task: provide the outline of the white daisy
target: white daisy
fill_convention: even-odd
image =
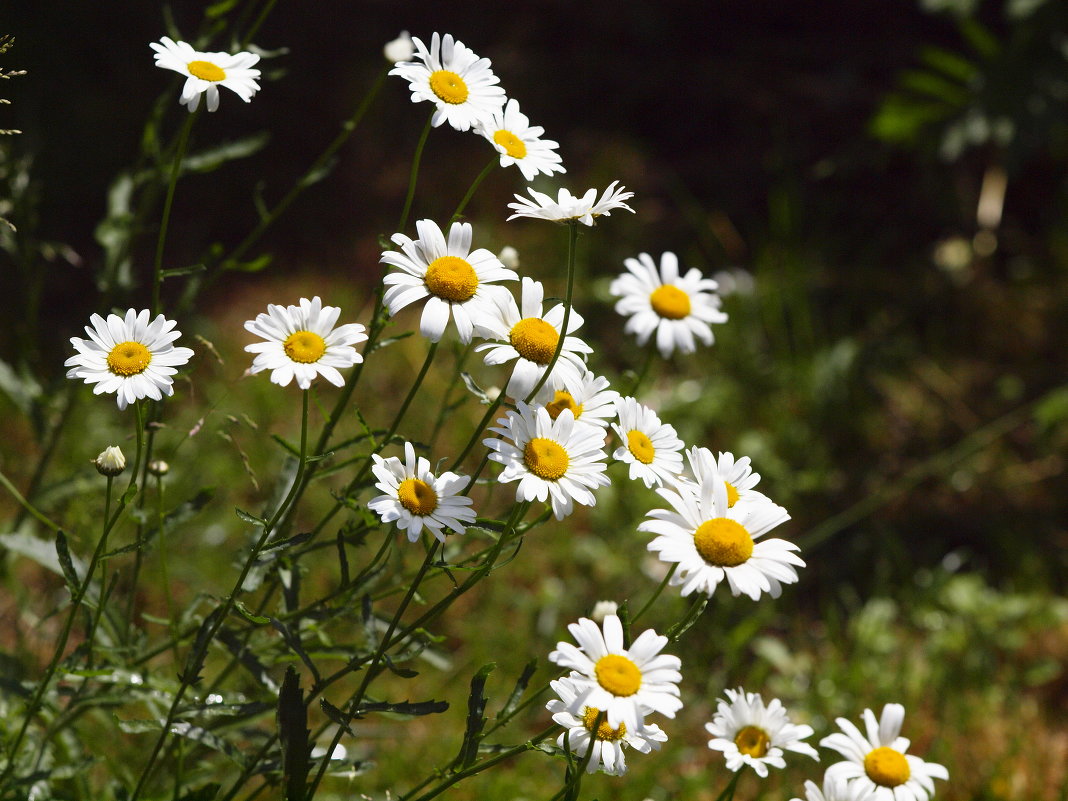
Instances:
[[[834,733],[822,739],[820,745],[838,752],[846,759],[832,765],[826,771],[826,778],[844,779],[870,793],[876,801],[926,801],[934,792],[934,779],[948,780],[948,770],[940,764],[926,762],[920,758],[906,753],[910,744],[909,740],[899,736],[904,716],[904,707],[898,703],[885,704],[878,722],[870,709],[865,709],[863,716],[867,737],[851,721],[840,717],[836,721],[844,733]]]
[[[206,93],[206,105],[209,112],[215,112],[219,105],[219,85],[231,90],[247,103],[259,89],[256,79],[260,77],[260,70],[251,68],[261,59],[259,55],[245,51],[232,54],[221,52],[200,52],[184,41],[176,42],[165,36],[157,43],[150,43],[150,47],[155,51],[155,62],[158,67],[175,71],[187,76],[180,95],[180,101],[191,113],[197,109],[201,94]]]
[[[400,233],[392,235],[392,241],[401,247],[401,252],[387,251],[382,254],[381,261],[398,268],[399,272],[390,272],[383,280],[387,287],[383,299],[392,316],[407,305],[427,297],[419,326],[422,335],[434,342],[440,341],[451,315],[455,322],[460,339],[465,344],[471,341],[474,318],[481,316],[480,308],[492,304],[493,293],[508,294],[502,287],[492,286],[494,282],[519,279],[517,274],[503,265],[488,249],[480,248],[471,253],[472,227],[469,223],[454,222],[449,231],[448,242],[437,224],[429,219],[417,221],[416,227],[419,238],[414,240]]]
[[[94,386],[94,394],[115,392],[119,410],[136,400],[147,397],[156,401],[173,394],[173,375],[193,356],[193,351],[185,347],[174,347],[173,343],[181,334],[175,329],[176,321],[168,320],[161,314],[149,323],[150,311],[129,309],[123,317],[110,313],[106,319],[97,314],[91,316],[92,327],[84,327],[89,339],[73,337],[69,340],[78,353],[66,360],[67,378],[79,378]]]
[[[372,471],[378,479],[376,487],[386,493],[371,500],[368,505],[385,523],[396,522],[399,529],[406,531],[409,541],[416,542],[424,525],[441,542],[445,542],[444,526],[460,534],[465,533],[465,525],[475,522],[475,512],[470,508],[473,500],[460,494],[469,483],[466,477],[450,472],[445,472],[436,477],[431,473],[429,460],[421,456],[417,460],[412,443],[405,441],[403,462],[397,457],[383,458],[374,453]]]
[[[511,441],[495,438],[482,441],[491,451],[489,458],[505,466],[498,479],[502,483],[519,482],[516,492],[516,501],[550,501],[555,517],[559,520],[572,513],[574,501],[587,506],[595,505],[593,489],[610,483],[607,477],[602,429],[576,422],[570,410],[564,410],[554,421],[544,407],[531,407],[519,400],[518,409],[497,420],[498,425],[488,429]]]
[[[613,452],[613,459],[629,464],[629,476],[632,480],[640,478],[647,487],[675,484],[683,465],[681,451],[685,444],[678,438],[675,428],[669,424],[663,424],[654,411],[630,396],[617,401],[616,406],[619,423],[612,423],[612,428],[624,444]]]
[[[603,623],[603,631],[593,620],[583,618],[567,627],[580,647],[561,641],[549,656],[550,661],[572,671],[568,678],[578,693],[569,710],[578,715],[584,707],[606,711],[606,723],[612,730],[624,724],[629,732],[638,730],[646,714],[656,711],[672,719],[683,705],[679,697],[680,661],[676,656],[659,654],[669,640],[649,628],[634,640],[629,649],[624,647],[622,624],[616,615],[607,615]]]
[[[408,31],[404,30],[399,34],[397,38],[386,43],[383,49],[383,54],[387,61],[394,63],[407,62],[413,58],[415,51],[414,43]]]
[[[714,737],[708,743],[709,749],[723,751],[728,769],[736,772],[749,764],[761,778],[768,776],[768,767],[784,768],[783,751],[790,751],[807,755],[818,761],[816,749],[801,741],[813,734],[813,729],[807,725],[796,725],[791,723],[785,709],[778,699],[773,699],[766,707],[760,694],[746,692],[740,688],[736,691],[726,690],[727,701],[719,700],[718,709],[711,722],[705,724],[705,728]]]
[[[450,34],[441,37],[436,31],[432,36],[429,50],[419,38],[413,37],[416,61],[400,62],[389,72],[408,81],[413,102],[430,101],[438,107],[432,118],[432,125],[436,127],[447,121],[455,130],[468,131],[481,119],[487,118],[502,108],[506,100],[504,90],[498,86],[499,80],[490,69],[491,63],[488,58],[480,58]]]
[[[609,420],[617,415],[615,404],[620,394],[609,388],[608,378],[597,376],[586,370],[579,380],[562,389],[550,387],[548,383],[540,389],[535,399],[537,403],[545,406],[553,420],[565,409],[569,409],[578,422],[608,428]]]
[[[667,742],[667,735],[655,724],[650,724],[640,720],[637,729],[629,729],[624,722],[613,728],[604,719],[597,725],[600,710],[584,705],[576,712],[571,711],[580,692],[569,679],[558,679],[550,682],[550,686],[557,693],[558,698],[550,700],[545,707],[552,713],[553,721],[567,729],[556,741],[560,748],[569,747],[572,753],[580,760],[585,758],[592,742],[592,751],[586,769],[586,773],[593,773],[603,765],[603,772],[609,775],[622,775],[627,771],[623,746],[628,746],[642,753],[659,750],[661,742]]]
[[[560,155],[555,152],[559,144],[553,140],[541,139],[544,129],[539,126],[530,126],[527,116],[520,112],[518,100],[510,99],[505,107],[480,122],[478,130],[501,154],[500,163],[502,167],[517,165],[527,181],[531,181],[539,174],[551,175],[555,172],[565,172]]]
[[[679,564],[670,584],[681,585],[681,594],[685,596],[697,590],[711,595],[722,580],[726,579],[733,595],[745,594],[756,601],[763,591],[777,598],[781,593],[781,585],[797,582],[796,567],[806,564],[796,555],[797,545],[781,539],[759,540],[765,533],[790,518],[786,510],[770,501],[745,503],[729,507],[726,484],[721,478],[712,475],[697,485],[678,483],[674,489],[661,488],[656,491],[673,509],[652,509],[638,528],[658,535],[648,546],[662,561]]]
[[[557,348],[565,311],[562,303],[543,314],[544,289],[542,283],[523,277],[521,291],[521,309],[510,293],[496,296],[494,305],[487,304],[483,315],[475,321],[476,333],[486,339],[497,340],[477,345],[476,352],[487,351],[484,360],[487,365],[497,365],[518,359],[505,391],[514,398],[525,398],[542,377]],[[577,337],[565,336],[563,347],[546,383],[554,389],[575,385],[587,370],[579,354],[592,352],[592,348]],[[571,334],[583,324],[583,318],[572,308],[566,333]]]
[[[849,783],[843,779],[825,775],[822,789],[811,781],[804,782],[806,801],[874,801],[875,794],[866,790],[857,782]],[[790,801],[802,801],[796,798]]]
[[[574,220],[588,226],[593,226],[598,216],[610,216],[611,210],[624,209],[633,213],[633,209],[624,202],[633,196],[633,192],[624,191],[623,187],[617,187],[618,181],[614,181],[598,198],[596,188],[591,188],[581,198],[573,195],[566,189],[560,188],[555,201],[549,196],[528,187],[532,200],[519,195],[514,195],[518,202],[507,204],[515,213],[508,218],[509,221],[518,217],[530,217],[562,223]]]
[[[299,306],[283,306],[268,304],[268,313],[260,313],[255,320],[245,321],[245,329],[267,341],[246,345],[245,351],[257,354],[250,369],[252,374],[271,369],[271,382],[286,387],[294,377],[300,389],[308,389],[316,376],[321,375],[333,385],[342,386],[345,382],[337,368],[347,368],[363,361],[363,357],[351,346],[367,340],[364,325],[353,323],[333,328],[340,314],[339,307],[323,306],[320,297],[316,296],[311,300],[301,297]]]
[[[750,457],[746,456],[736,459],[731,452],[719,452],[718,456],[713,456],[709,449],[695,446],[686,453],[695,480],[699,483],[715,473],[725,482],[727,490],[728,507],[732,507],[740,501],[768,501],[767,496],[754,489],[761,476],[752,470]]]
[[[628,271],[615,279],[610,286],[611,294],[621,298],[615,305],[616,312],[629,317],[625,327],[626,333],[636,333],[638,345],[645,345],[656,332],[656,346],[665,359],[676,349],[686,354],[696,351],[695,338],[710,346],[714,340],[710,324],[725,322],[728,318],[720,309],[720,299],[715,293],[717,286],[715,281],[703,278],[699,270],[692,268],[680,278],[677,258],[672,252],[662,254],[659,270],[648,253],[641,253],[637,259],[627,258],[624,263]]]

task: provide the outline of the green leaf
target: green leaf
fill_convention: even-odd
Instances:
[[[431,701],[420,702],[371,702],[360,707],[355,717],[362,717],[365,713],[382,712],[410,716],[422,716],[442,713],[450,707],[447,701]]]
[[[235,506],[235,512],[239,519],[256,526],[265,527],[267,523],[267,521],[261,518],[255,516]]]
[[[75,595],[78,591],[80,583],[68,548],[67,539],[63,531],[59,530],[56,534],[55,546],[59,564],[72,595]]]
[[[196,154],[189,155],[184,159],[182,165],[185,171],[203,173],[214,171],[229,161],[249,157],[263,148],[269,140],[270,136],[267,132],[260,132],[235,141],[227,142]]]
[[[265,625],[270,622],[270,618],[266,617],[258,616],[251,612],[244,603],[239,600],[234,600],[234,609],[243,617],[247,620],[257,625]]]
[[[486,719],[484,715],[487,699],[484,693],[486,683],[488,676],[496,667],[496,663],[491,662],[483,666],[471,680],[471,686],[468,702],[468,714],[465,732],[458,759],[459,767],[466,768],[473,764],[478,755],[478,749]]]
[[[272,434],[271,437],[274,441],[280,445],[290,454],[299,459],[300,455],[300,449],[291,444],[277,434]]]
[[[160,272],[163,279],[197,273],[206,271],[207,267],[201,263],[190,265],[184,267],[167,269]]]
[[[255,680],[273,694],[278,694],[279,686],[272,677],[267,667],[258,659],[257,655],[235,636],[233,630],[222,628],[216,638],[226,646],[237,661],[241,663]]]
[[[25,373],[19,373],[4,361],[0,359],[0,390],[6,394],[24,416],[30,417],[35,401],[42,395],[42,388],[33,376]]]
[[[373,352],[387,347],[413,335],[414,332],[408,331],[393,337],[387,338],[383,340],[376,342],[371,352]]]
[[[536,671],[537,667],[537,658],[532,658],[524,667],[518,679],[512,692],[503,706],[496,716],[498,720],[509,716],[514,712],[527,688],[531,679]]]
[[[179,675],[180,680],[194,686],[201,680],[200,671],[203,666],[210,634],[215,624],[222,617],[223,607],[215,607],[205,618],[199,627],[192,646],[189,650],[183,670]]]
[[[340,710],[325,699],[326,698],[320,698],[320,708],[327,717],[349,735],[355,737],[355,735],[349,725],[349,718]]]
[[[315,665],[303,647],[299,637],[292,632],[284,623],[279,620],[274,618],[270,618],[269,622],[282,636],[287,645],[301,660],[309,670],[317,683],[320,679],[320,675]]]
[[[216,798],[221,787],[219,783],[210,783],[189,791],[189,792],[179,797],[178,801],[214,801]]]
[[[288,548],[310,540],[313,536],[313,532],[303,532],[289,537],[271,541],[266,544],[260,552],[263,553]]]
[[[250,261],[240,261],[228,260],[221,265],[221,268],[226,271],[233,271],[251,273],[259,272],[269,266],[274,257],[270,254],[264,254]]]
[[[170,725],[170,732],[176,735],[193,741],[212,750],[222,753],[240,766],[244,767],[245,759],[243,753],[232,744],[207,730],[184,721],[176,721]]]
[[[55,573],[65,577],[65,573],[58,560],[56,548],[54,543],[46,539],[39,538],[27,532],[19,532],[0,535],[0,544],[12,552],[30,559],[38,564]],[[84,565],[72,556],[72,561],[76,568],[76,573],[85,569]]]
[[[279,739],[283,757],[282,762],[286,801],[304,801],[306,795],[308,774],[310,769],[309,754],[309,730],[307,726],[307,711],[300,686],[299,676],[293,666],[288,666],[284,677],[278,699],[277,716]]]
[[[336,545],[338,553],[338,560],[340,568],[340,584],[343,588],[348,585],[350,580],[349,568],[344,536],[343,531],[339,529],[336,536]]]

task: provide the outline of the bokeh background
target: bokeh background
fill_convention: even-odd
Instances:
[[[1068,6],[1055,0],[794,3],[790,2],[454,4],[280,0],[254,40],[266,57],[262,92],[247,107],[225,91],[220,111],[196,126],[194,150],[265,133],[263,148],[220,169],[184,178],[177,195],[167,266],[194,264],[216,243],[232,248],[256,221],[254,195],[278,199],[333,136],[383,68],[381,46],[404,28],[421,37],[447,30],[492,61],[505,89],[559,146],[574,191],[619,180],[635,193],[635,218],[611,219],[583,237],[587,328],[617,326],[606,287],[628,256],[674,250],[685,264],[720,275],[731,323],[718,329],[715,347],[662,365],[646,396],[689,442],[751,455],[771,495],[786,506],[810,567],[780,607],[718,600],[683,660],[705,674],[704,713],[724,686],[746,685],[801,702],[814,725],[895,699],[915,707],[913,739],[958,776],[945,798],[1065,798],[1068,628],[1068,496],[1064,467],[1068,444]],[[50,390],[60,386],[70,338],[93,310],[105,249],[108,186],[138,159],[145,117],[164,91],[171,131],[184,113],[172,99],[179,80],[151,67],[149,43],[166,33],[195,37],[205,4],[36,2],[0,8],[0,29],[17,39],[0,66],[29,73],[0,85],[0,127],[22,129],[4,143],[2,210],[23,233],[3,254],[0,358]],[[304,195],[255,250],[275,254],[266,270],[217,283],[190,310],[231,365],[242,363],[240,325],[268,303],[314,293],[364,304],[380,274],[381,237],[392,233],[424,114],[394,77],[323,181]],[[656,496],[620,493],[583,518],[581,535],[553,534],[552,557],[527,554],[503,610],[548,640],[638,567],[617,547]],[[532,224],[505,224],[505,205],[521,187],[519,173],[497,170],[466,211],[491,247],[516,246],[526,273],[559,281],[563,245]],[[439,128],[425,154],[415,215],[446,216],[491,154],[479,138]],[[715,798],[721,785],[699,731],[681,734],[676,771],[637,778],[625,797]],[[454,660],[522,665],[531,646],[518,641],[484,654],[473,641],[498,597],[486,596],[455,629]],[[33,434],[6,400],[4,469],[18,476],[18,455],[34,452]],[[624,376],[641,358],[633,343],[608,335],[599,354],[604,371]],[[410,342],[395,376],[379,378],[378,393],[402,392],[422,353]],[[131,261],[148,266],[156,237],[150,222],[136,241]],[[115,302],[146,302],[136,275]],[[536,775],[506,789],[536,796]]]

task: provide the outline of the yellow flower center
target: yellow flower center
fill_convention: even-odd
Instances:
[[[644,433],[638,430],[632,430],[627,433],[627,446],[632,455],[640,462],[644,464],[651,464],[654,460],[655,454],[655,450],[648,436]]]
[[[407,478],[398,486],[398,498],[403,507],[414,515],[423,516],[431,514],[438,507],[438,497],[433,488],[423,481],[415,478]]]
[[[559,335],[555,328],[544,320],[536,317],[521,319],[511,330],[509,334],[509,341],[522,357],[539,365],[546,365],[550,362],[555,351],[559,340]]]
[[[497,131],[493,137],[495,143],[504,148],[507,155],[515,159],[522,159],[526,157],[527,153],[527,148],[525,143],[512,132],[503,129]]]
[[[284,353],[293,361],[306,364],[316,362],[324,355],[326,348],[326,343],[322,337],[311,331],[301,330],[289,335],[283,343]]]
[[[694,535],[695,545],[698,552],[708,564],[720,567],[737,566],[747,561],[752,554],[754,546],[753,540],[744,526],[729,518],[721,517],[701,523]]]
[[[623,739],[626,735],[626,726],[621,722],[619,726],[614,729],[609,726],[606,719],[602,719],[595,732],[595,736],[597,740],[614,742]],[[596,724],[601,711],[593,707],[584,707],[582,713],[583,726],[592,733]]]
[[[740,497],[739,493],[735,486],[729,482],[725,481],[727,496],[728,508],[733,507],[738,501]]]
[[[686,318],[691,313],[691,302],[689,296],[683,291],[672,285],[665,284],[659,287],[650,294],[650,302],[653,309],[660,317],[674,320]]]
[[[471,298],[475,293],[479,283],[476,273],[470,264],[464,259],[453,256],[445,256],[434,260],[428,267],[424,280],[426,287],[432,294],[451,302],[463,302]]]
[[[106,359],[109,370],[115,375],[129,376],[142,373],[150,364],[152,355],[148,349],[139,342],[127,341],[117,345],[111,350]]]
[[[200,79],[215,82],[223,81],[226,77],[225,71],[216,65],[210,62],[201,60],[196,60],[188,63],[187,68],[190,74]]]
[[[770,746],[770,739],[767,733],[761,728],[752,725],[741,728],[735,737],[734,741],[740,753],[756,758],[762,758],[768,753]]]
[[[905,783],[910,778],[911,772],[907,760],[900,752],[888,747],[879,747],[870,752],[865,758],[864,765],[867,775],[873,783],[885,787],[892,788]]]
[[[546,404],[546,408],[552,420],[557,419],[562,411],[566,409],[570,409],[577,420],[581,415],[583,408],[583,404],[576,404],[574,398],[569,392],[562,390],[556,390],[552,401]]]
[[[439,70],[432,73],[429,78],[429,85],[435,95],[445,103],[456,105],[464,103],[468,99],[469,93],[467,85],[459,75],[449,70]]]
[[[640,689],[642,678],[641,672],[634,662],[625,656],[614,654],[608,654],[597,661],[594,668],[596,678],[601,687],[616,696],[627,697],[635,694]]]
[[[524,448],[524,462],[528,470],[544,480],[557,480],[565,474],[569,465],[569,457],[565,449],[555,441],[547,438],[532,438]]]

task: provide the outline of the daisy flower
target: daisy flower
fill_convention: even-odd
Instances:
[[[806,797],[806,801],[873,801],[875,794],[866,790],[856,782],[848,783],[843,779],[825,775],[822,789],[810,780],[804,783]],[[790,801],[802,801],[796,798]]]
[[[168,320],[161,314],[149,323],[150,311],[129,309],[123,317],[110,313],[106,319],[95,313],[90,318],[91,326],[84,327],[89,339],[73,337],[69,340],[78,353],[66,360],[67,378],[79,378],[94,386],[94,394],[115,393],[118,407],[122,411],[130,402],[147,397],[156,401],[173,394],[173,375],[193,356],[193,351],[185,347],[174,347],[173,343],[181,334],[175,329],[176,321]]]
[[[826,771],[826,778],[843,779],[871,794],[874,801],[926,801],[934,792],[933,779],[948,780],[948,770],[940,764],[926,762],[920,758],[906,753],[911,741],[899,736],[904,716],[904,707],[898,703],[885,704],[878,722],[870,709],[864,710],[865,735],[848,719],[840,718],[835,720],[844,733],[834,733],[822,739],[820,745],[838,752],[846,759],[832,765]]]
[[[732,507],[741,500],[769,501],[768,497],[754,488],[760,479],[760,475],[752,471],[751,460],[746,456],[736,459],[731,452],[721,452],[715,457],[709,449],[696,446],[687,451],[687,458],[696,481],[700,483],[708,476],[716,475],[726,483],[728,507]]]
[[[410,542],[416,542],[424,525],[443,544],[446,537],[442,529],[446,527],[460,534],[465,533],[465,525],[475,522],[475,512],[470,508],[473,500],[460,494],[468,484],[468,478],[447,471],[436,477],[431,473],[429,461],[424,457],[416,458],[414,447],[411,442],[405,442],[403,463],[398,457],[383,458],[374,453],[372,471],[378,480],[375,486],[386,494],[373,498],[367,505],[386,523],[396,522],[398,528],[405,531]]]
[[[797,546],[783,539],[759,540],[763,535],[789,518],[786,510],[770,501],[729,505],[726,484],[720,477],[707,477],[696,486],[680,483],[673,489],[661,488],[656,491],[673,508],[651,510],[638,529],[658,535],[648,544],[648,550],[658,553],[661,560],[679,565],[669,583],[681,586],[681,594],[685,596],[697,591],[712,595],[719,583],[726,579],[734,596],[744,594],[756,601],[763,591],[777,598],[781,593],[781,585],[797,582],[796,567],[806,564],[796,554]]]
[[[607,712],[605,723],[613,730],[624,724],[629,732],[638,730],[646,714],[656,711],[672,719],[682,706],[677,685],[681,679],[679,658],[672,655],[660,655],[661,651],[668,642],[668,638],[648,629],[635,639],[629,649],[624,647],[622,626],[617,615],[607,615],[603,623],[603,630],[591,619],[583,618],[568,627],[578,646],[561,641],[549,656],[550,661],[572,671],[568,677],[577,694],[569,710],[579,715],[585,707]]]
[[[455,130],[468,131],[481,119],[487,118],[501,109],[505,102],[505,91],[497,85],[499,81],[490,68],[491,63],[489,59],[479,57],[449,33],[441,37],[436,31],[432,36],[429,50],[419,38],[412,37],[417,61],[400,62],[388,73],[408,80],[413,102],[430,101],[437,107],[432,118],[434,128],[447,121]]]
[[[192,112],[198,108],[201,94],[206,94],[206,105],[209,112],[215,112],[219,105],[219,85],[231,90],[247,103],[259,89],[260,70],[251,68],[259,61],[260,56],[246,51],[231,54],[223,52],[200,52],[184,41],[176,42],[165,36],[158,43],[154,42],[149,45],[155,52],[154,60],[158,67],[171,70],[187,76],[178,101]]]
[[[586,773],[595,773],[603,764],[603,772],[609,775],[623,775],[626,770],[624,746],[628,746],[643,754],[660,748],[660,744],[667,741],[667,735],[656,725],[639,720],[639,727],[630,729],[623,722],[613,728],[603,719],[597,724],[600,710],[585,705],[577,712],[571,711],[580,692],[569,679],[558,679],[550,682],[550,686],[559,697],[549,701],[545,707],[552,713],[553,721],[567,729],[557,740],[557,745],[561,748],[569,747],[572,753],[580,760],[585,758],[592,742],[592,751],[586,769]]]
[[[613,429],[624,445],[616,449],[613,455],[614,459],[629,464],[629,476],[632,480],[640,478],[648,488],[654,485],[675,484],[683,465],[681,451],[684,445],[673,426],[662,423],[654,411],[630,396],[617,401],[616,408],[619,422],[611,424]]]
[[[768,776],[768,767],[784,768],[783,751],[790,751],[807,755],[818,761],[819,757],[815,749],[802,741],[814,733],[810,725],[793,725],[779,699],[773,699],[766,707],[760,694],[744,692],[740,687],[737,691],[726,690],[727,701],[719,700],[718,709],[711,722],[704,726],[714,738],[708,742],[709,749],[723,751],[728,769],[735,772],[749,764],[761,778]]]
[[[384,251],[380,260],[399,269],[386,275],[383,280],[387,288],[382,299],[392,315],[414,302],[427,297],[420,323],[421,334],[433,342],[440,341],[451,315],[455,322],[461,341],[466,344],[471,340],[474,319],[482,306],[490,305],[494,292],[507,294],[502,287],[492,286],[493,282],[518,279],[517,274],[503,265],[488,249],[480,248],[471,253],[472,227],[469,223],[456,222],[450,227],[448,241],[437,224],[428,219],[415,223],[419,239],[413,240],[401,233],[394,234],[392,240],[402,251]]]
[[[563,223],[575,220],[587,226],[593,226],[598,216],[610,216],[611,210],[624,209],[633,213],[633,209],[624,202],[633,196],[633,192],[624,191],[623,187],[617,187],[618,181],[614,181],[598,198],[596,188],[591,188],[581,198],[573,195],[566,188],[559,189],[556,201],[547,195],[528,187],[531,200],[520,195],[514,195],[518,202],[507,204],[515,213],[508,218],[509,221],[518,217],[530,217]]]
[[[268,313],[260,313],[255,320],[245,321],[244,328],[267,341],[246,345],[245,351],[257,354],[250,369],[252,374],[271,369],[271,382],[286,387],[294,378],[301,389],[308,389],[317,374],[338,387],[345,383],[337,368],[347,368],[363,361],[363,357],[352,346],[366,340],[365,327],[360,324],[347,324],[334,328],[340,314],[339,307],[323,306],[317,295],[311,300],[301,297],[299,306],[283,306],[268,304]]]
[[[544,287],[541,283],[525,277],[522,281],[520,308],[510,293],[496,296],[494,305],[487,304],[483,315],[475,321],[476,331],[480,336],[494,341],[477,345],[476,352],[486,351],[484,362],[488,365],[497,365],[518,359],[505,391],[514,398],[525,398],[539,381],[550,363],[558,345],[565,310],[562,303],[543,314]],[[592,348],[577,337],[565,336],[563,346],[546,384],[554,389],[574,385],[587,370],[579,354],[592,352]],[[583,318],[572,308],[566,333],[571,334],[583,324]]]
[[[570,410],[565,410],[553,421],[545,407],[531,407],[519,400],[518,409],[497,420],[498,425],[488,429],[511,441],[495,438],[482,441],[491,451],[489,458],[505,466],[498,479],[502,483],[517,481],[516,501],[550,501],[555,518],[559,520],[572,513],[574,501],[590,507],[595,504],[593,489],[610,483],[606,473],[602,431],[597,427],[576,423]]]
[[[607,428],[610,419],[616,416],[615,404],[620,394],[609,388],[608,378],[597,376],[587,370],[578,381],[572,384],[566,389],[552,388],[548,383],[541,388],[535,398],[536,402],[546,407],[551,418],[556,419],[564,409],[569,409],[578,422]]]
[[[657,348],[666,359],[677,349],[684,353],[692,353],[696,350],[695,337],[708,346],[714,341],[710,323],[724,323],[728,318],[720,309],[720,298],[714,293],[718,286],[714,280],[703,278],[699,270],[692,268],[680,277],[677,257],[669,251],[662,255],[659,270],[648,253],[641,253],[637,259],[627,258],[624,263],[628,271],[615,279],[610,286],[611,294],[621,298],[614,307],[617,313],[629,317],[624,331],[637,334],[638,345],[645,345],[655,331]]]
[[[539,174],[550,175],[555,172],[565,173],[561,157],[555,151],[560,146],[557,142],[540,138],[545,130],[539,126],[530,126],[527,116],[520,112],[518,100],[510,99],[505,107],[479,123],[479,133],[491,143],[501,155],[500,162],[502,167],[517,165],[527,181],[531,181]]]

